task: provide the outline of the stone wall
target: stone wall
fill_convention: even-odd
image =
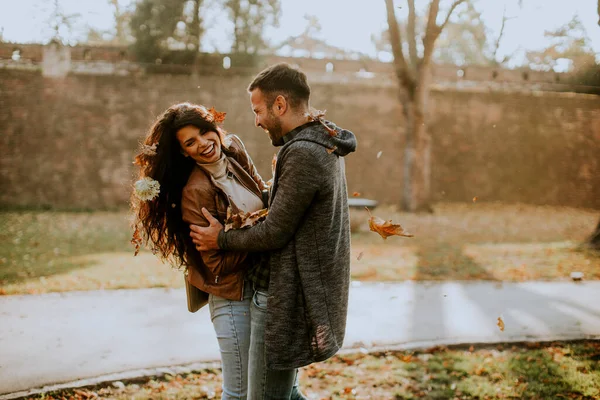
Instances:
[[[62,79],[44,78],[41,73],[0,69],[0,205],[69,208],[103,208],[126,207],[135,170],[131,162],[133,154],[145,132],[159,113],[173,103],[184,101],[199,102],[227,112],[224,128],[241,136],[261,172],[268,178],[274,149],[263,131],[254,127],[246,86],[251,79],[250,75],[231,75],[226,77],[174,75],[108,76],[70,75]],[[476,195],[481,201],[504,201],[600,208],[600,96],[544,92],[499,92],[484,90],[463,91],[433,89],[429,119],[434,139],[432,188],[434,200],[469,201]],[[349,191],[390,204],[399,204],[402,184],[403,124],[394,86],[353,85],[314,83],[312,106],[328,110],[327,117],[357,134],[360,150],[347,158]]]

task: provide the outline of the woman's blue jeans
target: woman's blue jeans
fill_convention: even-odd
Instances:
[[[221,355],[223,383],[222,400],[247,400],[249,349],[250,345],[251,319],[250,306],[252,299],[253,292],[251,283],[245,282],[243,301],[232,301],[212,295],[209,296],[209,306],[211,318],[217,337]]]

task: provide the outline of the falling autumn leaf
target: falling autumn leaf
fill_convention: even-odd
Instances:
[[[337,151],[337,146],[333,146],[333,148],[328,148],[326,149],[327,153],[332,154],[336,149]]]
[[[370,211],[366,206],[365,208],[368,212],[370,216],[369,223],[370,230],[377,233],[385,240],[387,237],[396,235],[397,236],[409,237],[413,237],[413,235],[405,231],[400,224],[393,224],[391,220],[387,221],[375,216],[372,216]]]
[[[502,317],[498,317],[497,322],[497,326],[499,327],[500,331],[504,331],[505,327],[504,321],[503,321]]]
[[[362,259],[364,252],[362,251],[358,254],[357,259],[357,261],[360,261]]]
[[[353,195],[353,197],[358,197],[362,194],[359,192],[354,192]]]
[[[473,200],[471,200],[475,203],[478,199],[478,197],[477,196],[473,197]]]
[[[137,256],[139,252],[140,248],[142,244],[142,239],[138,228],[137,226],[134,232],[131,241],[131,245],[132,243],[135,247],[135,251],[134,256]]]

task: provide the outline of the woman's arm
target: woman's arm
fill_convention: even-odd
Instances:
[[[209,193],[201,187],[194,186],[190,187],[185,187],[182,194],[182,217],[184,222],[205,227],[210,225],[200,210],[204,207],[211,212],[212,215],[217,216],[217,210],[212,193]],[[208,250],[199,252],[206,267],[216,276],[237,272],[247,257],[247,252],[216,250]]]

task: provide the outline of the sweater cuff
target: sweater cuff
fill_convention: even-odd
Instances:
[[[217,240],[218,245],[220,250],[228,250],[227,247],[226,232],[223,230],[222,229],[219,233]]]

